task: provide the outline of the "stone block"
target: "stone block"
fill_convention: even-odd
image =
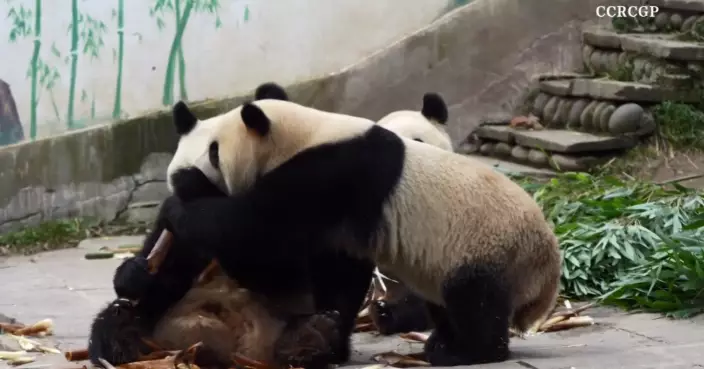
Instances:
[[[603,100],[635,102],[656,103],[668,100],[675,100],[687,102],[694,102],[698,101],[698,94],[693,92],[672,90],[666,89],[656,86],[633,82],[628,82],[600,79],[574,79],[572,83],[571,95],[575,97],[589,97],[595,99]]]
[[[553,95],[560,96],[570,96],[571,88],[571,81],[574,79],[566,79],[562,80],[556,80],[544,81],[540,82],[540,91]]]
[[[599,136],[587,133],[560,129],[530,130],[524,130],[514,129],[508,126],[485,126],[479,128],[475,133],[479,137],[498,141],[512,145],[516,144],[527,147],[561,153],[572,153],[602,151],[618,150],[631,148],[637,144],[635,140],[629,137],[621,137]]]
[[[475,133],[479,138],[489,139],[504,142],[509,144],[513,144],[513,132],[516,131],[507,125],[502,126],[494,125],[488,126],[482,126],[478,127]]]
[[[584,30],[582,34],[582,39],[584,43],[596,47],[612,49],[621,49],[621,35],[611,30],[596,26],[594,27],[589,27]]]
[[[704,1],[700,0],[650,0],[647,5],[658,6],[661,12],[666,9],[669,10],[689,11],[698,12],[704,12]]]
[[[656,57],[666,59],[671,59],[683,61],[700,61],[704,60],[704,44],[689,42],[665,38],[665,36],[644,34],[645,35],[625,35],[621,36],[621,48],[625,51],[629,51],[642,54],[647,54]]]
[[[560,153],[573,153],[603,151],[626,149],[634,147],[637,142],[631,138],[625,137],[616,137],[598,136],[587,133],[564,130],[553,130],[525,131],[515,130],[513,134],[516,144],[523,146]]]

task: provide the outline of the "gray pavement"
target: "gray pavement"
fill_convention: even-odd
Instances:
[[[704,368],[704,317],[691,320],[674,321],[647,314],[628,314],[605,308],[595,308],[584,313],[595,318],[597,325],[555,333],[544,334],[511,341],[512,359],[503,363],[474,366],[478,368],[507,369],[571,369],[664,368],[672,369]],[[112,273],[120,261],[116,259],[98,260],[84,260],[84,254],[104,246],[115,247],[119,245],[140,243],[140,236],[85,240],[78,248],[44,253],[30,257],[16,257],[0,259],[0,313],[28,324],[49,317],[55,321],[55,335],[50,338],[61,350],[85,348],[87,341],[87,335],[93,315],[114,296],[111,286]],[[397,338],[381,337],[370,334],[357,334],[354,338],[355,355],[349,368],[368,366],[372,355],[386,351],[415,352],[422,350],[422,344],[407,342]],[[18,368],[73,368],[80,367],[66,362],[61,355],[39,355],[37,361]],[[0,362],[0,367],[7,367],[6,363]]]

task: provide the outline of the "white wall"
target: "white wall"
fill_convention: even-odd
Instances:
[[[24,13],[26,35],[10,42],[9,37],[18,17],[9,16],[1,22],[0,54],[3,60],[0,70],[0,78],[10,85],[26,136],[30,136],[32,80],[30,75],[34,45],[35,6],[40,3],[42,12],[37,85],[38,102],[36,110],[37,138],[66,130],[72,75],[75,81],[72,129],[114,118],[119,60],[118,16],[121,3],[124,17],[124,45],[122,57],[122,94],[118,99],[123,115],[131,116],[166,105],[181,98],[177,62],[174,74],[173,92],[163,101],[165,78],[170,51],[177,30],[175,12],[167,10],[161,14],[163,29],[158,29],[156,16],[149,15],[154,5],[179,3],[182,12],[189,2],[195,6],[186,25],[181,44],[185,66],[183,76],[188,101],[232,95],[250,90],[261,82],[272,80],[283,84],[339,70],[381,47],[430,22],[447,10],[454,1],[434,0],[220,0],[217,11],[208,11],[207,5],[218,4],[215,0],[0,0],[0,15],[4,16],[14,9],[16,14],[22,15],[21,8],[33,13]],[[72,73],[71,46],[72,4],[76,2],[79,20],[75,75]],[[96,55],[92,58],[89,38],[100,33],[102,44],[98,41]],[[57,77],[52,86],[44,86],[49,79],[42,80],[42,68]]]

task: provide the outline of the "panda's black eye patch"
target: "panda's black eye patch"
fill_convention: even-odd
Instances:
[[[214,168],[219,169],[219,145],[217,141],[213,141],[210,145],[208,150],[208,154],[210,163]]]
[[[415,141],[417,141],[423,143],[424,141],[420,139],[416,138],[412,139]]]

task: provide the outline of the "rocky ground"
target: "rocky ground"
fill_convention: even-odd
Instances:
[[[596,320],[596,324],[586,328],[578,328],[558,333],[547,333],[521,339],[514,339],[512,343],[513,357],[507,362],[478,367],[559,369],[566,368],[704,368],[704,318],[682,321],[673,321],[646,314],[628,315],[608,308],[596,308],[585,312]],[[55,323],[55,335],[49,339],[61,350],[74,350],[86,347],[88,329],[93,315],[112,298],[111,277],[114,269],[119,263],[119,259],[85,260],[84,255],[105,246],[113,248],[122,245],[140,244],[141,238],[133,236],[85,240],[77,248],[43,253],[28,257],[13,257],[0,259],[0,297],[0,312],[23,323],[30,323],[51,317]],[[371,357],[375,354],[391,350],[402,352],[416,352],[421,350],[421,344],[404,341],[396,337],[382,337],[366,333],[356,335],[354,360],[348,367],[361,367],[372,364]],[[72,368],[80,366],[69,363],[60,355],[45,354],[39,356],[36,361],[19,368]],[[0,350],[11,349],[2,345],[4,341],[0,341]],[[8,365],[0,361],[0,366]]]

